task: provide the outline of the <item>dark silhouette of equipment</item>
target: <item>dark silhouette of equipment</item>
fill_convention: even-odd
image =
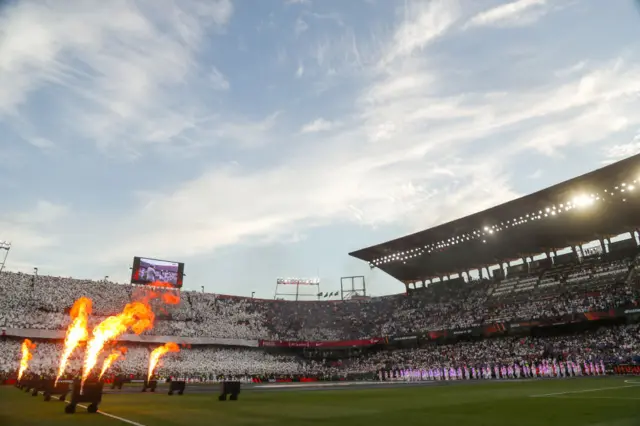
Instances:
[[[90,413],[96,413],[102,398],[103,388],[103,382],[85,382],[81,392],[81,381],[77,378],[73,383],[73,389],[70,403],[65,408],[65,413],[72,414],[76,412],[76,408],[79,403],[89,403],[86,410]]]
[[[224,381],[221,386],[221,395],[218,397],[219,401],[227,401],[227,395],[229,395],[229,400],[234,401],[238,400],[238,396],[240,393],[240,381]]]
[[[53,396],[58,395],[58,399],[64,402],[67,396],[70,391],[70,385],[74,381],[66,380],[60,380],[56,385],[55,379],[43,379],[40,388],[43,393],[44,397],[44,401],[50,401]]]
[[[155,392],[157,385],[157,380],[150,380],[152,381],[145,380],[143,385],[142,392],[147,392],[148,389],[149,391],[150,392]]]
[[[175,391],[179,394],[177,395],[183,395],[186,387],[186,382],[184,381],[171,381],[169,385],[169,389],[168,394],[170,396],[174,394]]]
[[[113,381],[111,385],[111,389],[113,390],[118,389],[118,390],[122,390],[123,385],[127,383],[131,383],[133,381],[130,379],[126,378],[123,376],[116,376]]]

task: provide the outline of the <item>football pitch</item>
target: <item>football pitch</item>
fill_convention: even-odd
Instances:
[[[329,425],[337,426],[358,425],[368,426],[383,425],[509,426],[548,425],[575,426],[640,426],[640,378],[624,377],[555,380],[438,384],[389,386],[382,385],[345,387],[339,390],[295,390],[291,387],[285,392],[274,390],[243,390],[238,401],[218,402],[216,392],[189,392],[189,386],[184,396],[169,396],[160,388],[156,394],[135,392],[104,394],[100,408],[101,414],[89,414],[79,406],[76,415],[64,414],[64,403],[56,400],[44,402],[42,396],[34,397],[11,386],[0,387],[0,426],[35,425],[129,425],[140,426],[171,425],[217,425],[224,426],[247,425],[276,425],[280,426]]]

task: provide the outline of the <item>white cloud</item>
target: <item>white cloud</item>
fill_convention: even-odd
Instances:
[[[363,99],[363,101],[375,103],[384,103],[396,99],[401,99],[412,94],[417,92],[423,94],[429,91],[429,87],[434,81],[434,77],[426,73],[422,72],[412,73],[403,71],[402,73],[388,75],[385,79],[378,82],[373,85]]]
[[[285,4],[290,5],[296,4],[307,5],[311,4],[311,0],[285,0]]]
[[[301,63],[300,63],[296,71],[296,76],[297,78],[301,78],[303,76],[304,72],[304,65]]]
[[[477,26],[515,26],[532,24],[545,15],[548,10],[544,7],[548,4],[546,0],[519,0],[504,4],[480,13],[471,18],[466,25],[470,27]]]
[[[544,172],[543,171],[542,169],[538,169],[536,170],[528,176],[531,179],[538,179],[542,177]]]
[[[301,133],[314,133],[332,130],[338,125],[338,123],[329,121],[322,118],[317,119],[304,125],[301,129]]]
[[[294,29],[295,34],[298,35],[308,30],[309,26],[302,18],[298,18],[296,21]]]
[[[68,207],[63,205],[57,204],[44,200],[39,200],[32,209],[24,211],[13,212],[4,210],[0,213],[0,240],[13,242],[12,250],[18,248],[27,253],[31,250],[36,250],[43,249],[57,245],[60,242],[56,240],[57,233],[55,230],[61,220],[67,217],[69,213]]]
[[[37,137],[33,138],[29,138],[27,141],[33,146],[42,150],[49,150],[55,147],[55,144],[51,141],[45,138]]]
[[[139,7],[132,3],[91,1],[72,5],[64,2],[53,5],[37,2],[20,2],[13,6],[5,7],[0,18],[0,29],[4,36],[0,38],[0,118],[9,114],[16,116],[26,115],[25,106],[34,96],[50,96],[51,110],[59,115],[59,125],[66,130],[65,139],[72,137],[95,142],[107,152],[135,150],[140,146],[171,140],[205,139],[211,129],[193,127],[193,123],[212,113],[204,106],[209,96],[196,90],[206,73],[199,65],[196,58],[203,39],[222,30],[231,17],[233,9],[230,0],[194,1],[167,2],[158,8]],[[47,138],[57,144],[62,136],[48,134]],[[64,96],[51,96],[51,88],[65,92]],[[34,121],[34,133],[38,134],[40,125]],[[68,123],[63,121],[69,117],[75,117]]]
[[[44,200],[40,200],[32,210],[15,214],[16,215],[11,216],[16,223],[29,224],[27,225],[52,223],[57,221],[64,217],[69,211],[66,206],[57,204]]]
[[[559,77],[565,77],[578,73],[583,70],[584,70],[587,64],[586,61],[579,61],[577,63],[565,68],[559,70],[555,72],[555,75]]]
[[[210,77],[212,85],[215,90],[227,90],[230,88],[230,84],[224,75],[215,67],[213,67]]]
[[[445,34],[459,17],[460,10],[458,0],[434,0],[429,2],[411,2],[405,5],[404,13],[405,18],[395,31],[393,37],[381,62],[382,66],[399,57],[411,55],[415,51],[423,48],[428,44]]]
[[[403,16],[389,31],[379,30],[370,39],[334,31],[302,47],[310,53],[300,61],[295,75],[307,77],[279,93],[296,92],[287,98],[263,99],[259,91],[245,107],[255,118],[201,104],[221,94],[196,90],[210,84],[211,63],[200,68],[198,53],[204,44],[202,36],[212,24],[217,34],[224,19],[194,17],[194,9],[180,19],[172,15],[174,4],[160,17],[125,7],[119,11],[97,2],[98,12],[86,27],[60,12],[54,13],[36,3],[14,9],[8,24],[29,36],[11,40],[19,49],[0,44],[0,69],[18,79],[12,88],[0,83],[0,112],[8,114],[19,112],[32,93],[53,82],[84,102],[60,104],[72,113],[83,140],[94,139],[110,147],[121,136],[125,143],[177,146],[184,137],[194,144],[229,142],[223,149],[211,149],[200,164],[176,179],[149,188],[118,217],[110,216],[94,227],[75,222],[83,213],[70,208],[57,220],[74,222],[78,233],[92,234],[91,244],[77,247],[75,257],[120,263],[132,253],[183,258],[242,242],[275,241],[284,236],[300,235],[312,227],[352,222],[369,226],[392,225],[415,230],[481,210],[519,195],[517,183],[527,178],[515,164],[523,154],[563,155],[576,146],[618,157],[638,150],[637,143],[611,146],[610,138],[640,126],[640,67],[637,62],[617,60],[613,51],[611,62],[560,54],[553,60],[557,73],[548,70],[512,68],[508,58],[484,62],[481,50],[469,61],[454,61],[447,48],[440,49],[463,16],[456,1],[408,2]],[[56,240],[58,228],[34,217],[55,217],[55,208],[39,206],[29,221],[7,216],[0,218],[0,229],[11,229],[17,239],[42,248]],[[304,98],[302,84],[331,70],[337,89],[318,100]],[[77,25],[83,37],[65,38],[57,24]],[[514,16],[493,14],[482,25],[512,22]],[[121,32],[97,19],[116,15],[122,19]],[[162,35],[153,23],[167,18],[169,31]],[[217,56],[214,61],[231,76],[234,71]],[[65,52],[76,55],[81,66],[76,68]],[[106,78],[91,74],[103,64]],[[153,52],[144,62],[135,51]],[[39,33],[53,34],[53,48],[49,36],[38,38]],[[246,157],[241,157],[247,147],[256,148]],[[455,33],[456,37],[470,36],[470,32]],[[553,172],[545,167],[544,179]]]
[[[124,249],[135,252],[152,249],[158,253],[170,253],[174,256],[187,256],[240,242],[246,239],[267,236],[274,240],[304,227],[355,220],[351,206],[362,212],[357,221],[367,224],[393,223],[400,217],[412,217],[411,228],[417,229],[454,216],[460,216],[516,195],[507,188],[505,177],[500,175],[497,168],[487,163],[473,167],[462,164],[452,167],[457,178],[455,182],[445,180],[418,162],[394,166],[384,173],[368,158],[361,160],[349,156],[350,164],[344,161],[334,164],[324,164],[325,173],[308,162],[288,159],[287,164],[267,172],[225,169],[208,173],[172,192],[154,194],[128,223],[117,225],[125,231],[135,229],[147,237],[143,240],[137,238],[106,244],[111,249],[103,251],[103,259],[118,258]],[[426,217],[422,210],[430,201],[433,205]],[[172,209],[163,209],[160,205],[172,205]],[[440,187],[436,191],[429,187]]]
[[[223,141],[230,141],[235,142],[242,147],[254,147],[266,144],[270,136],[269,132],[276,126],[279,112],[276,112],[258,121],[249,120],[241,117],[238,117],[230,121],[225,120],[221,121],[216,121],[216,129],[214,132],[215,137]]]
[[[556,155],[560,148],[570,145],[574,146],[587,145],[602,140],[608,136],[612,136],[627,129],[632,123],[640,124],[640,118],[635,114],[627,114],[623,102],[617,105],[596,105],[569,119],[564,119],[562,125],[554,123],[537,127],[534,131],[526,135],[526,140],[521,141],[523,147],[529,147],[548,155]]]
[[[630,156],[640,153],[640,131],[631,142],[624,144],[617,144],[610,147],[606,150],[605,154],[607,163],[617,161]]]

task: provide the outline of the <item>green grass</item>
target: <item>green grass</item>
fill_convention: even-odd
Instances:
[[[224,426],[247,425],[300,426],[308,425],[357,426],[389,426],[436,425],[457,426],[539,426],[543,425],[580,426],[640,426],[640,378],[638,386],[536,398],[532,395],[627,386],[623,378],[595,378],[591,379],[520,382],[500,382],[446,386],[301,392],[243,392],[238,402],[218,402],[214,394],[188,394],[170,397],[163,393],[153,394],[106,394],[99,409],[104,411],[148,426],[161,425],[217,425]],[[95,426],[125,424],[116,420],[96,414],[91,415],[79,407],[76,415],[64,415],[62,402],[57,401],[43,402],[42,397],[33,397],[12,387],[0,387],[0,426],[27,425],[88,425]]]

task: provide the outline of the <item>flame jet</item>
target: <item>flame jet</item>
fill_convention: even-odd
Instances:
[[[105,358],[99,377],[99,381],[111,365],[118,359],[122,356],[126,354],[128,348],[124,347],[120,347],[120,348],[112,350],[112,353]]]
[[[72,321],[67,330],[64,345],[64,350],[60,362],[58,373],[54,384],[56,384],[60,378],[64,373],[69,358],[80,342],[88,338],[88,318],[92,310],[92,303],[91,299],[84,297],[80,297],[73,305],[71,309],[70,314]]]
[[[180,350],[179,346],[175,343],[171,342],[166,343],[166,344],[155,349],[151,352],[149,360],[148,377],[148,382],[149,382],[160,358],[165,354],[169,352],[179,352]]]
[[[81,385],[81,389],[95,366],[99,355],[105,344],[123,334],[130,329],[136,334],[140,334],[145,331],[153,327],[155,316],[150,307],[147,303],[139,302],[133,302],[126,305],[122,312],[117,315],[108,317],[93,329],[92,336],[87,345],[85,355]]]
[[[28,339],[25,339],[22,344],[21,351],[22,353],[22,357],[20,362],[20,366],[18,374],[18,381],[20,381],[24,373],[28,367],[29,362],[33,356],[31,352],[36,348],[36,344],[35,344]]]

